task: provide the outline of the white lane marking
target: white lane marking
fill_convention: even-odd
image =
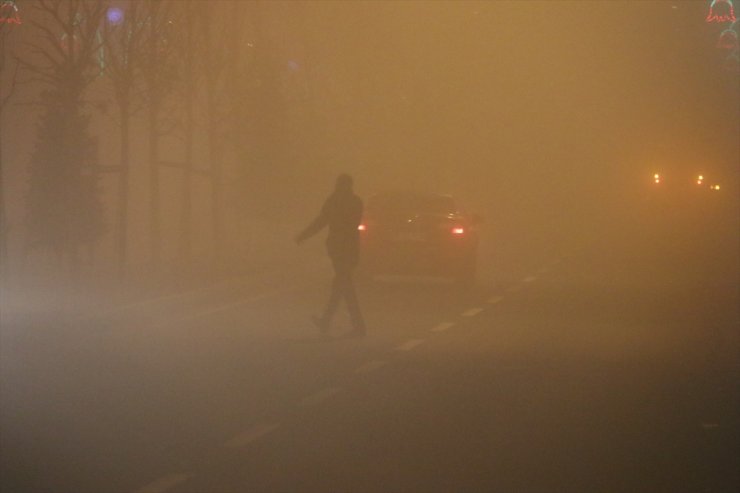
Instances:
[[[494,296],[490,298],[487,301],[488,304],[496,304],[502,301],[504,297],[500,296]]]
[[[197,288],[190,290],[169,294],[153,298],[132,302],[115,308],[114,310],[125,310],[137,307],[153,304],[160,302],[182,298],[194,295],[239,281],[232,279],[230,280],[226,280],[202,287]]]
[[[454,326],[455,324],[451,322],[444,322],[437,325],[430,330],[433,332],[438,333],[443,332]]]
[[[483,311],[483,308],[476,307],[478,308],[473,308],[466,311],[461,314],[461,316],[466,317],[472,317],[477,315]]]
[[[299,404],[302,407],[308,407],[315,406],[325,401],[341,391],[341,388],[333,387],[329,387],[318,391],[304,398]]]
[[[230,284],[241,282],[243,281],[243,278],[230,279],[224,280],[207,286],[201,287],[186,291],[163,295],[158,297],[135,301],[105,309],[80,318],[81,321],[86,321],[113,315],[120,312],[124,312],[139,307],[144,307],[161,302],[198,295],[198,294]]]
[[[425,342],[424,341],[423,339],[411,339],[400,345],[395,348],[396,351],[409,351]]]
[[[522,290],[524,286],[516,284],[509,287],[506,291],[510,293],[514,293]]]
[[[275,290],[253,296],[249,298],[216,307],[189,315],[183,316],[178,318],[170,319],[151,325],[150,328],[158,328],[169,325],[181,323],[205,317],[210,315],[253,303],[261,300],[275,296],[283,292]]]
[[[226,442],[225,446],[229,448],[239,448],[249,444],[269,434],[278,428],[280,424],[272,423],[261,423],[263,424],[258,424],[247,430],[236,435]]]
[[[366,374],[374,371],[387,365],[388,364],[386,361],[378,360],[373,360],[362,365],[356,369],[355,368],[355,373],[362,374]]]
[[[223,305],[195,314],[190,318],[198,318],[231,309],[237,307],[249,304],[271,297],[275,296],[281,293],[281,291],[271,291],[259,294],[243,300]]]
[[[166,475],[158,479],[139,489],[135,490],[135,493],[162,493],[187,480],[193,476],[189,474],[179,473]]]
[[[535,276],[531,275],[523,279],[523,282],[528,283],[535,282],[533,281],[537,280],[537,276]]]

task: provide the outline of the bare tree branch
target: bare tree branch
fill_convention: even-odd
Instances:
[[[49,28],[36,21],[32,21],[31,25],[43,32],[46,36],[46,39],[50,41],[50,44],[63,58],[66,54],[62,48],[60,43],[58,43],[58,36],[53,33]]]
[[[52,67],[56,67],[60,64],[59,60],[55,58],[40,46],[35,43],[30,43],[29,41],[28,45],[31,49],[31,53],[37,54],[47,59],[50,63]]]
[[[20,65],[16,57],[15,71],[14,69],[13,74],[11,77],[10,87],[8,91],[8,94],[4,97],[0,103],[0,108],[4,108],[10,99],[14,94],[17,82],[17,77]]]
[[[47,68],[41,68],[37,66],[25,61],[21,59],[18,59],[18,63],[23,66],[24,69],[34,73],[41,78],[47,83],[56,84],[60,80],[58,76],[52,75],[51,71]]]

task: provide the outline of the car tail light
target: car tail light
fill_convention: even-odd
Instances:
[[[697,182],[696,180],[697,185],[702,185],[704,180],[704,176],[703,175],[699,175],[697,178]]]
[[[661,175],[659,173],[655,173],[654,176],[654,183],[658,184],[661,183]]]
[[[360,224],[357,229],[359,230],[357,231],[365,231],[367,230],[367,226],[364,224]]]
[[[453,235],[455,235],[459,236],[464,234],[465,233],[465,229],[462,227],[456,227],[451,230],[451,231]]]

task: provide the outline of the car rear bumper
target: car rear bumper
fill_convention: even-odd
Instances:
[[[366,272],[379,275],[386,274],[431,275],[457,276],[475,266],[477,249],[475,244],[458,242],[452,245],[412,245],[386,244],[365,245],[361,252],[360,266]]]

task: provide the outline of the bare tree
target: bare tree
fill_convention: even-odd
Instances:
[[[212,256],[215,266],[223,257],[224,244],[223,227],[223,204],[225,192],[223,175],[224,155],[228,142],[235,142],[227,137],[235,119],[235,101],[241,97],[244,89],[242,85],[244,71],[250,69],[253,44],[249,41],[250,31],[248,10],[249,4],[242,2],[218,2],[202,14],[198,34],[203,53],[198,57],[205,81],[205,106],[207,126],[207,140],[211,186],[211,234],[213,243]]]
[[[144,100],[149,109],[148,113],[150,169],[150,198],[151,220],[150,224],[152,259],[155,265],[160,262],[161,252],[161,212],[159,192],[159,166],[175,168],[181,171],[181,196],[179,228],[180,235],[178,256],[181,263],[186,264],[190,261],[192,241],[192,175],[194,171],[195,103],[197,92],[197,74],[195,70],[196,42],[195,36],[196,8],[201,3],[189,1],[146,0],[143,4],[148,16],[145,46],[149,47],[145,52],[143,63],[144,77]],[[159,158],[159,140],[162,135],[169,132],[165,127],[168,114],[178,114],[169,131],[177,129],[180,133],[184,155],[180,161],[166,161]],[[164,106],[168,100],[174,104],[165,112]]]
[[[134,107],[133,99],[144,56],[143,51],[149,48],[144,42],[147,30],[146,21],[147,10],[140,2],[131,2],[126,12],[104,23],[103,36],[105,51],[105,73],[112,82],[115,100],[118,107],[120,130],[117,230],[118,275],[122,278],[125,274],[127,257],[129,184],[130,154],[130,128]]]
[[[17,59],[9,56],[7,45],[12,32],[21,21],[15,4],[8,4],[6,10],[13,10],[6,12],[0,12],[6,22],[0,22],[0,80],[4,82],[0,84],[0,275],[4,274],[5,267],[7,263],[7,249],[8,227],[7,223],[5,197],[6,177],[3,166],[3,141],[2,126],[4,111],[15,92],[19,66]]]
[[[252,64],[244,73],[243,84],[239,98],[236,120],[241,136],[235,140],[245,182],[249,192],[252,210],[267,214],[271,213],[263,195],[264,184],[269,183],[273,184],[285,170],[285,159],[290,141],[286,127],[287,111],[281,73],[284,69],[276,47],[267,34],[267,23],[270,5],[264,2],[255,1],[251,10],[254,39],[251,58]]]
[[[145,29],[141,62],[143,79],[142,95],[146,108],[146,115],[148,134],[149,202],[149,235],[151,264],[152,268],[158,268],[161,261],[161,219],[159,161],[159,141],[163,132],[161,118],[165,103],[172,90],[175,80],[175,49],[173,12],[174,3],[170,0],[142,0],[139,7],[145,20]]]
[[[37,144],[32,154],[27,202],[27,227],[26,252],[36,246],[51,247],[60,257],[63,253],[70,260],[73,273],[77,274],[79,245],[91,246],[103,231],[102,206],[97,187],[98,178],[97,143],[89,134],[89,117],[83,113],[83,95],[87,87],[99,74],[97,55],[100,45],[99,28],[107,7],[107,3],[96,0],[39,0],[33,4],[39,16],[31,22],[34,36],[28,44],[32,57],[19,60],[21,66],[46,88],[39,100],[45,111],[39,126]]]
[[[183,4],[183,18],[181,34],[184,42],[180,45],[183,49],[183,57],[182,76],[184,95],[183,101],[184,109],[184,152],[183,171],[181,181],[181,194],[180,239],[180,262],[184,265],[190,264],[192,251],[192,178],[194,151],[194,137],[195,129],[194,112],[196,89],[195,56],[194,52],[195,46],[195,24],[196,9],[193,1],[188,1]]]

